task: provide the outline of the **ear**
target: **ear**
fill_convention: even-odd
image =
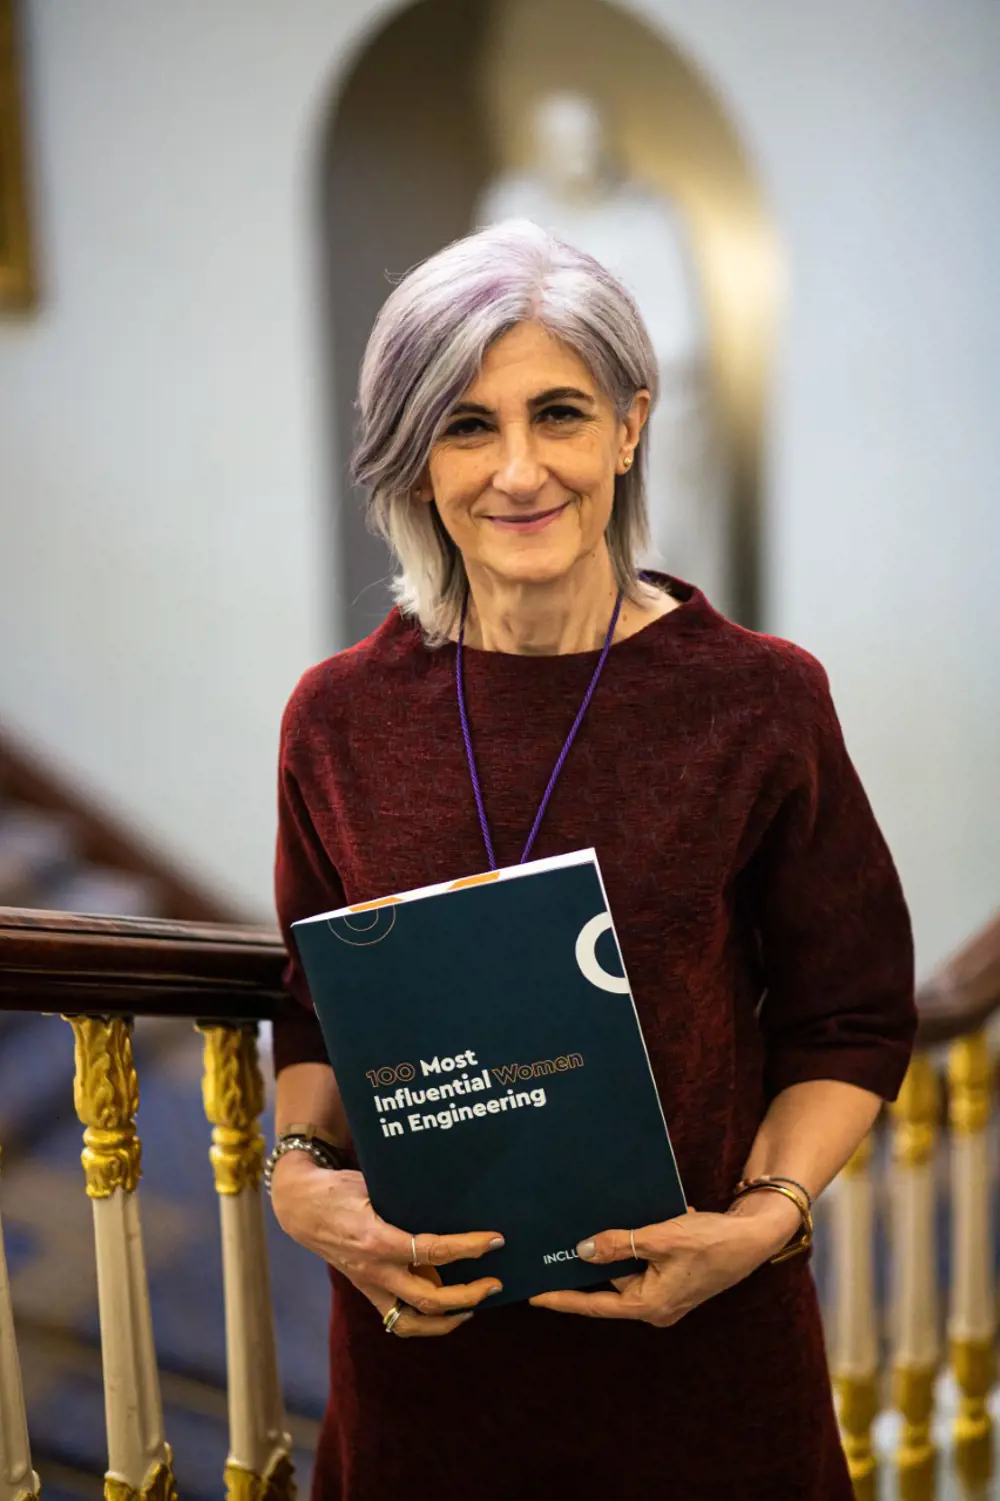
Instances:
[[[648,389],[640,388],[635,394],[629,409],[625,415],[622,423],[623,433],[623,443],[617,467],[619,473],[624,473],[630,465],[643,428],[648,418],[651,405],[651,396]],[[623,461],[629,455],[629,464]]]
[[[412,498],[420,503],[430,504],[434,498],[433,489],[428,470],[425,469],[411,491]]]

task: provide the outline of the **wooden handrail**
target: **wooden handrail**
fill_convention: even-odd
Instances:
[[[111,918],[0,908],[0,1010],[52,1011],[232,1019],[271,1018],[292,1005],[282,990],[281,975],[287,954],[278,931],[270,928],[135,918]],[[918,989],[919,1047],[928,1048],[978,1030],[1000,1007],[1000,912]]]
[[[956,953],[916,992],[919,1015],[918,1047],[927,1048],[976,1031],[1000,1009],[1000,911]]]
[[[163,1016],[227,1021],[271,1018],[294,1004],[284,995],[280,978],[287,954],[277,930],[245,926],[131,918],[94,917],[0,907],[0,1010]]]

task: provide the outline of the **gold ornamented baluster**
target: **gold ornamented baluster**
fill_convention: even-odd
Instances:
[[[171,1452],[165,1436],[136,1188],[141,1174],[141,1146],[134,1127],[140,1092],[132,1052],[132,1024],[130,1018],[68,1018],[75,1034],[74,1106],[85,1128],[82,1158],[87,1192],[93,1204],[108,1450],[105,1501],[176,1501]]]
[[[873,1243],[874,1211],[871,1175],[872,1136],[868,1135],[840,1174],[836,1187],[833,1214],[836,1297],[833,1341],[835,1382],[845,1454],[857,1501],[876,1501],[877,1471],[870,1430],[878,1409],[878,1349],[876,1333]]]
[[[257,1057],[256,1026],[204,1025],[203,1095],[206,1115],[213,1127],[211,1157],[220,1204],[225,1301],[230,1447],[225,1473],[229,1501],[292,1501],[296,1492],[280,1384],[270,1294],[264,1216],[260,1188],[265,1146],[257,1122],[264,1105],[264,1088]]]
[[[895,1283],[894,1334],[894,1399],[904,1421],[897,1457],[900,1501],[933,1501],[936,1478],[936,1453],[931,1439],[934,1387],[940,1356],[937,1323],[938,1296],[936,1288],[934,1158],[940,1115],[940,1091],[934,1069],[925,1054],[914,1056],[892,1113],[894,1121],[894,1227],[892,1264]]]
[[[992,1062],[985,1033],[981,1031],[950,1045],[948,1060],[950,1090],[949,1113],[952,1141],[952,1283],[948,1330],[952,1366],[961,1399],[954,1430],[956,1468],[969,1489],[983,1488],[993,1474],[992,1425],[985,1403],[996,1376],[995,1344],[996,1324],[993,1269],[988,1134],[991,1109]]]
[[[15,1337],[12,1306],[1,1223],[0,1224],[0,1501],[38,1501],[40,1490],[39,1478],[32,1468],[19,1361]]]

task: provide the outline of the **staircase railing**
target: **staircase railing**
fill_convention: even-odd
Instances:
[[[92,1199],[108,1449],[105,1495],[111,1501],[173,1501],[176,1495],[171,1451],[164,1425],[139,1209],[141,1146],[135,1126],[140,1090],[132,1052],[132,1023],[137,1015],[194,1021],[204,1036],[203,1097],[212,1137],[210,1155],[220,1207],[225,1308],[229,1435],[225,1480],[230,1501],[281,1501],[294,1495],[291,1449],[279,1383],[260,1184],[265,1149],[258,1122],[265,1101],[256,1045],[257,1024],[281,1010],[283,950],[278,934],[251,928],[130,919],[93,918],[0,909],[0,1008],[62,1013],[75,1034],[74,1106],[84,1128],[82,1161],[86,1194]],[[39,1476],[33,1471],[0,1225],[0,1501],[29,1501],[40,1494]]]
[[[989,1023],[1000,1010],[1000,914],[919,990],[919,1044],[896,1105],[886,1112],[828,1193],[835,1282],[829,1339],[845,1448],[858,1501],[873,1501],[879,1493],[879,1465],[894,1470],[899,1501],[929,1501],[943,1490],[945,1472],[959,1480],[966,1496],[987,1496],[994,1468],[991,1398],[996,1384],[996,1186],[993,1100],[996,1072]],[[880,1255],[888,1274],[887,1317],[880,1319],[878,1265]]]
[[[194,1022],[204,1037],[203,1095],[221,1220],[230,1434],[225,1479],[231,1501],[282,1501],[294,1493],[290,1443],[278,1376],[260,1184],[264,1147],[258,1121],[265,1101],[256,1045],[257,1025],[289,1005],[280,990],[284,951],[275,931],[225,925],[88,917],[0,909],[0,1009],[63,1014],[75,1036],[74,1103],[82,1125],[84,1189],[92,1200],[106,1412],[108,1501],[170,1501],[175,1494],[171,1451],[164,1425],[139,1213],[141,1146],[135,1125],[140,1089],[132,1052],[132,1019],[150,1015]],[[1000,1010],[1000,915],[920,990],[920,1044],[900,1097],[829,1191],[827,1213],[835,1280],[829,1333],[844,1443],[858,1498],[875,1501],[882,1452],[876,1426],[895,1413],[891,1460],[901,1501],[934,1497],[943,1449],[950,1448],[968,1493],[983,1493],[993,1470],[991,1399],[995,1381],[996,1305],[991,1134],[994,1067],[988,1037],[990,1019]],[[31,1501],[41,1489],[32,1464],[0,1225],[0,1501]],[[878,1247],[888,1244],[892,1294],[887,1340],[879,1327]],[[948,1203],[946,1287],[942,1283],[936,1240],[941,1203]]]

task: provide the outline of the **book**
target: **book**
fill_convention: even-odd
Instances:
[[[507,1242],[500,1251],[438,1268],[445,1284],[495,1276],[504,1283],[490,1308],[557,1289],[588,1287],[641,1269],[635,1260],[594,1267],[576,1255],[578,1242],[605,1229],[632,1229],[683,1214],[686,1205],[663,1113],[620,952],[595,850],[585,850],[421,889],[301,920],[292,927],[373,1206],[382,1218],[412,1234],[498,1230]]]

